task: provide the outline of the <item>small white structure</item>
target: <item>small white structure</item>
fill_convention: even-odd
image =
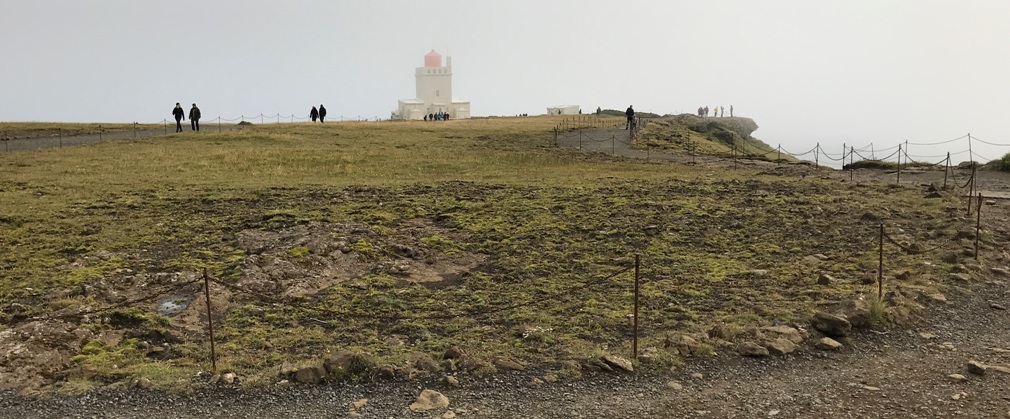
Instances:
[[[555,106],[547,107],[548,115],[573,115],[581,113],[580,106],[576,105],[561,105]]]
[[[415,72],[416,84],[416,97],[412,99],[402,99],[398,101],[398,110],[392,113],[392,119],[421,120],[426,116],[442,112],[447,113],[451,119],[464,118],[470,118],[470,101],[452,98],[452,74],[451,57],[446,57],[446,65],[442,67],[442,56],[433,50],[424,57],[424,66],[416,68]]]

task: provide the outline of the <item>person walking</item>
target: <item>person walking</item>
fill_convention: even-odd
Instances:
[[[199,131],[199,121],[201,117],[201,113],[200,110],[194,102],[189,113],[189,117],[191,121],[191,129],[194,131]]]
[[[626,111],[627,122],[626,129],[626,130],[632,127],[634,119],[635,112],[632,105],[629,105],[629,106]]]
[[[312,106],[309,116],[312,122],[316,122],[317,118],[319,117],[319,113],[316,107]]]
[[[319,119],[321,123],[324,123],[324,119],[326,115],[326,111],[325,107],[321,104],[319,107],[318,111]]]
[[[172,113],[175,118],[177,124],[176,129],[177,133],[183,131],[182,127],[181,122],[184,118],[184,111],[181,106],[180,103],[176,103],[176,105],[172,112]]]

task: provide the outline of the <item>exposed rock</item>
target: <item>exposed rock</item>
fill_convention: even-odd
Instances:
[[[476,358],[468,357],[464,358],[457,364],[460,369],[468,372],[480,369],[485,369],[493,366],[487,361]]]
[[[768,274],[768,270],[762,269],[755,269],[751,271],[751,274],[756,277],[763,277],[767,275]]]
[[[966,365],[966,369],[969,373],[977,375],[984,375],[987,369],[987,368],[984,364],[980,362],[975,360],[970,360]]]
[[[969,272],[967,267],[963,264],[956,264],[952,266],[951,271],[951,272],[958,273],[964,273]]]
[[[844,301],[836,306],[834,310],[839,316],[847,320],[853,328],[868,326],[871,315],[870,304],[865,300],[858,298]]]
[[[584,367],[589,370],[613,372],[613,368],[608,364],[604,362],[600,359],[595,357],[589,359],[585,362]]]
[[[958,374],[951,374],[947,376],[947,377],[956,382],[962,382],[967,380],[967,379],[964,375]]]
[[[723,324],[719,324],[712,327],[708,332],[708,336],[711,338],[715,338],[727,340],[731,340],[738,335],[741,331],[739,327]]]
[[[130,384],[128,388],[134,388],[146,390],[152,388],[153,384],[150,379],[144,377],[134,379]]]
[[[807,333],[796,328],[784,325],[780,325],[776,326],[770,326],[759,328],[760,331],[772,339],[783,338],[795,344],[800,344],[805,340]]]
[[[693,379],[703,379],[704,377],[705,376],[701,373],[699,373],[695,372],[697,373],[693,373],[689,376]]]
[[[375,366],[375,361],[370,355],[360,352],[340,351],[335,354],[325,359],[323,365],[328,376],[331,377],[338,377],[343,374],[347,373],[354,374],[360,374],[367,371]]]
[[[294,377],[294,381],[306,384],[319,384],[326,375],[325,369],[322,367],[308,367],[304,368],[301,368],[295,371]]]
[[[817,348],[823,350],[830,350],[828,351],[840,350],[843,346],[841,343],[835,340],[828,337],[824,337],[814,346]]]
[[[927,299],[928,298],[932,301],[937,303],[946,304],[948,303],[948,301],[944,294],[940,293],[934,293],[936,294],[931,294],[927,295]]]
[[[442,394],[436,391],[428,389],[424,389],[421,393],[415,401],[415,402],[409,405],[409,409],[416,412],[419,411],[430,411],[430,410],[446,408],[449,406],[450,402],[448,398]]]
[[[550,383],[554,383],[558,382],[558,378],[556,374],[552,373],[548,373],[543,376],[543,380],[546,382]]]
[[[382,365],[374,370],[373,377],[380,379],[387,380],[391,380],[395,378],[395,368],[390,365]]]
[[[668,388],[675,391],[679,391],[683,389],[683,385],[675,381],[670,381],[665,385],[667,385],[667,389]]]
[[[990,302],[990,307],[996,310],[1007,310],[1006,306],[994,302]]]
[[[655,347],[645,347],[639,354],[638,359],[642,364],[654,363],[659,361],[659,349]]]
[[[450,410],[451,411],[447,411],[441,415],[440,419],[455,419],[457,415],[455,412]]]
[[[223,384],[230,385],[235,383],[237,379],[237,378],[236,374],[228,372],[230,373],[221,374],[221,381]]]
[[[441,366],[443,370],[451,372],[453,372],[457,371],[457,366],[455,360],[456,359],[446,359],[441,362]]]
[[[999,365],[990,365],[988,366],[987,367],[987,371],[993,371],[998,372],[1004,374],[1010,374],[1010,367]]]
[[[779,355],[783,355],[788,354],[793,352],[797,349],[797,345],[788,339],[784,338],[779,338],[772,341],[766,343],[765,346],[771,354]]]
[[[955,280],[961,282],[969,282],[971,278],[967,275],[963,273],[950,273],[949,275],[950,279]]]
[[[506,358],[499,357],[495,359],[493,365],[498,368],[504,370],[521,371],[525,370],[525,366],[519,362]]]
[[[453,389],[457,389],[461,387],[460,383],[456,377],[449,375],[448,375],[444,377],[444,379],[445,385],[449,388]]]
[[[759,357],[768,356],[770,351],[766,348],[756,343],[751,341],[747,341],[742,343],[737,346],[737,352],[741,355],[746,356]]]
[[[351,410],[357,410],[362,408],[367,405],[369,399],[365,398],[363,398],[353,402],[349,405]]]
[[[430,373],[436,373],[442,371],[442,366],[432,358],[426,354],[422,354],[415,360],[414,364],[417,369]]]
[[[882,390],[878,387],[877,387],[865,385],[861,387],[863,388],[862,389],[869,391],[878,391]]]
[[[633,365],[630,361],[618,356],[610,354],[603,357],[602,356],[602,360],[609,365],[623,370],[629,372],[633,372],[634,370]]]
[[[457,346],[450,346],[445,352],[442,359],[459,359],[464,358],[465,354],[462,349]]]
[[[823,312],[817,312],[812,320],[812,327],[830,337],[846,337],[852,328],[852,326],[850,322],[844,318]]]
[[[920,332],[919,335],[922,338],[928,340],[933,339],[937,337],[935,334],[927,332]]]
[[[818,277],[817,282],[817,284],[822,285],[830,285],[838,281],[832,276],[828,274],[822,274]]]
[[[540,386],[544,384],[544,381],[537,377],[534,377],[530,380],[529,385],[535,387]]]
[[[696,355],[700,346],[698,342],[689,336],[681,334],[671,334],[666,337],[664,347],[668,348],[673,352],[683,357],[690,357]]]

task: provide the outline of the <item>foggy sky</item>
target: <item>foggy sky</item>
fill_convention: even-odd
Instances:
[[[817,143],[838,154],[844,144],[885,148],[907,140],[913,143],[937,142],[970,134],[987,142],[1010,143],[1010,125],[1003,122],[1010,107],[1010,2],[1001,0],[857,0],[835,1],[784,0],[644,1],[357,1],[309,0],[290,2],[252,0],[178,1],[49,0],[42,2],[4,1],[0,8],[0,121],[157,122],[169,117],[175,102],[200,104],[205,120],[264,114],[306,115],[312,105],[326,104],[330,117],[388,118],[398,99],[414,97],[414,72],[430,49],[453,57],[453,96],[472,101],[472,115],[542,114],[551,105],[578,104],[587,112],[599,107],[668,113],[694,112],[699,106],[734,106],[737,115],[753,117],[761,128],[753,135],[793,152],[807,151]],[[942,146],[913,146],[910,154],[928,156],[967,150],[966,140]],[[999,157],[1010,149],[975,143],[975,151],[986,157]]]

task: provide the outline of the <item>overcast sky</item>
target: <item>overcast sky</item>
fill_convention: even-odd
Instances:
[[[455,97],[471,100],[473,115],[542,114],[549,105],[578,104],[587,112],[599,107],[668,113],[694,112],[699,106],[734,106],[736,114],[754,118],[761,128],[753,135],[798,153],[820,144],[839,153],[843,143],[887,148],[905,140],[915,143],[937,142],[970,134],[987,142],[1010,143],[1010,27],[1010,0],[871,0],[525,1],[438,0],[424,1],[96,0],[3,1],[0,7],[0,121],[156,122],[168,117],[175,102],[200,104],[205,120],[264,114],[306,115],[312,105],[325,104],[331,117],[387,118],[399,99],[414,97],[414,72],[430,49],[453,56]],[[937,147],[912,146],[912,155],[936,155],[968,149],[966,140]],[[976,152],[990,157],[1001,155],[1010,148],[976,144]]]

